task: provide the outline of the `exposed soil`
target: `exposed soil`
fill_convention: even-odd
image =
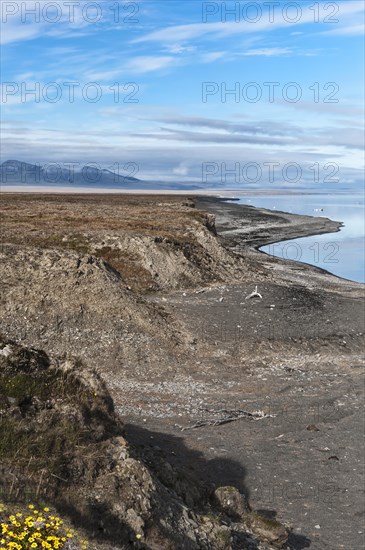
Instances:
[[[221,479],[247,493],[254,506],[293,525],[292,543],[295,548],[309,547],[318,550],[356,549],[362,546],[364,505],[361,431],[364,427],[363,406],[364,399],[363,384],[364,287],[335,277],[315,267],[270,257],[252,248],[278,240],[336,230],[340,225],[324,219],[296,216],[200,199],[196,205],[216,214],[216,229],[232,250],[244,255],[250,266],[257,265],[257,271],[249,283],[217,285],[198,292],[182,292],[155,297],[154,302],[168,304],[196,337],[194,361],[184,365],[175,376],[177,381],[184,374],[189,381],[183,389],[165,381],[163,385],[150,385],[137,382],[130,394],[148,395],[147,404],[141,398],[134,409],[133,399],[120,409],[130,413],[130,424],[127,432],[134,443],[146,443],[149,436],[147,430],[154,429],[153,443],[171,453],[177,463],[188,463],[205,479]],[[269,417],[255,420],[247,417],[222,425],[183,430],[205,420],[217,421],[227,416],[227,411],[264,412]],[[185,446],[203,454],[205,460],[199,464],[193,456],[182,457],[178,451],[181,440]],[[246,300],[256,285],[263,298]],[[143,417],[136,428],[136,413]]]
[[[8,337],[51,353],[69,352],[91,362],[103,378],[126,425],[126,439],[141,451],[156,453],[178,468],[191,470],[207,483],[236,486],[248,496],[252,507],[293,527],[290,548],[321,550],[357,550],[362,547],[364,507],[360,437],[364,426],[363,409],[362,356],[364,331],[364,286],[338,278],[312,266],[273,258],[256,250],[265,243],[339,230],[340,223],[321,218],[299,216],[230,204],[212,199],[171,197],[15,196],[6,196],[2,253],[3,287],[0,319],[3,333]],[[257,286],[262,298],[245,299]],[[43,222],[38,216],[44,210]]]

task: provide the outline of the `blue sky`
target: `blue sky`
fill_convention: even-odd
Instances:
[[[96,163],[106,167],[134,163],[139,167],[137,177],[148,180],[199,182],[229,186],[253,183],[266,187],[271,185],[336,186],[336,177],[344,184],[363,182],[364,4],[361,0],[280,2],[212,2],[163,0],[115,1],[2,1],[2,161],[11,158],[36,163]],[[75,100],[70,101],[72,87]],[[37,94],[26,94],[34,88]]]

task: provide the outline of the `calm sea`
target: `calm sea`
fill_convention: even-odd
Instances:
[[[260,207],[293,213],[327,217],[333,220],[343,222],[344,226],[339,232],[302,238],[278,243],[262,247],[261,250],[272,255],[315,265],[343,278],[358,282],[365,282],[365,259],[364,255],[365,225],[364,198],[362,193],[342,194],[272,195],[261,196],[253,194],[240,197],[240,203]]]

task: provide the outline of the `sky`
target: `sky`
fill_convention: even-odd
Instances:
[[[2,160],[15,159],[42,165],[49,163],[81,165],[91,163],[148,181],[195,183],[208,187],[243,187],[337,188],[350,185],[363,186],[364,52],[364,4],[362,0],[312,1],[274,1],[202,2],[197,0],[79,1],[3,1],[1,5],[1,82]]]

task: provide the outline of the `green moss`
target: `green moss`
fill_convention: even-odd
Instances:
[[[41,397],[49,391],[47,387],[47,380],[40,381],[25,374],[18,374],[14,376],[0,376],[0,394],[16,399],[19,401],[23,400],[28,397],[33,396]]]
[[[95,402],[95,396],[70,377],[56,371],[44,371],[36,375],[33,373],[15,372],[11,374],[11,367],[7,366],[5,370],[0,377],[0,429],[0,460],[11,460],[15,458],[27,459],[33,457],[37,464],[37,468],[51,468],[58,471],[61,466],[61,457],[77,445],[84,442],[88,435],[85,425],[81,428],[77,422],[71,422],[67,415],[61,416],[50,404],[50,408],[46,405],[55,400],[61,400],[65,406],[76,403],[80,410],[86,409],[87,413],[86,423],[93,421],[93,414],[92,409]],[[32,409],[34,398],[37,398],[36,406],[45,411],[42,417],[42,424],[32,421],[33,416]],[[13,412],[9,407],[9,398],[16,400]]]
[[[221,530],[218,532],[218,536],[220,540],[224,543],[229,543],[230,541],[231,535],[230,531],[226,530]]]
[[[212,513],[209,513],[205,515],[201,515],[200,518],[201,523],[205,524],[209,523],[218,524],[219,522],[219,520],[217,516]]]
[[[229,492],[237,492],[237,488],[233,486],[225,486],[220,488],[222,489]]]
[[[6,419],[1,419],[0,424],[0,457],[5,458],[13,454],[15,449],[16,439],[17,433],[15,428],[14,423]]]
[[[188,217],[198,221],[201,222],[203,222],[207,220],[205,212],[198,210],[191,209],[191,211],[188,211],[187,214]]]
[[[0,394],[13,398],[20,402],[28,398],[36,397],[42,401],[54,398],[61,398],[66,399],[83,397],[91,398],[91,393],[83,391],[80,385],[69,379],[65,376],[54,371],[47,371],[37,376],[23,372],[19,373],[10,374],[8,370],[0,376]]]
[[[253,519],[257,519],[259,521],[267,527],[273,529],[275,529],[282,526],[280,522],[273,518],[268,518],[256,512],[252,512],[251,515]]]

